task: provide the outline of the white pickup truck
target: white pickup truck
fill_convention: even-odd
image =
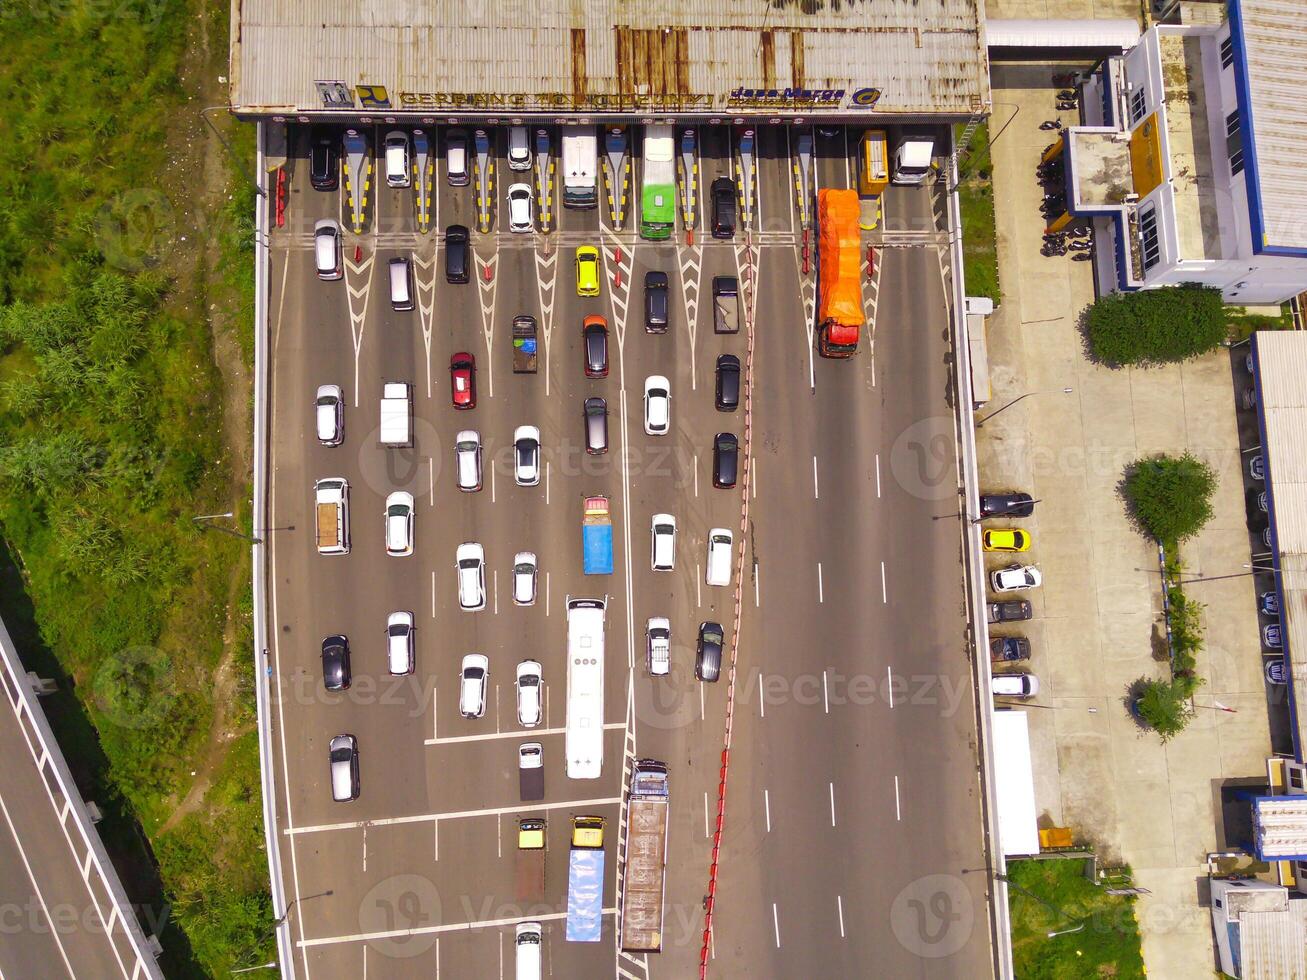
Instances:
[[[317,551],[321,554],[330,555],[348,554],[350,550],[349,519],[349,484],[344,478],[327,478],[315,482],[315,530]]]
[[[380,407],[380,441],[383,446],[396,447],[411,447],[413,443],[412,432],[412,385],[405,382],[384,382]]]

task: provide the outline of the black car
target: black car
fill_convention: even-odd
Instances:
[[[711,191],[712,237],[719,239],[729,239],[734,236],[736,229],[736,204],[737,194],[735,182],[731,178],[722,176],[712,182]]]
[[[313,188],[319,191],[333,191],[337,189],[339,171],[337,146],[335,141],[323,131],[315,131],[311,140],[309,159],[310,181]]]
[[[1009,662],[1025,660],[1029,659],[1031,650],[1028,638],[1019,637],[992,637],[989,644],[991,661],[998,662]]]
[[[447,227],[445,235],[445,274],[448,283],[467,283],[469,279],[470,251],[468,229],[461,225],[452,225]]]
[[[713,451],[713,487],[724,489],[732,488],[736,485],[738,466],[738,440],[734,434],[726,432],[715,435]]]
[[[703,682],[714,682],[719,679],[724,641],[724,633],[720,624],[713,622],[702,622],[699,628],[695,669],[695,676]]]
[[[740,397],[740,388],[741,368],[739,359],[735,355],[725,354],[718,356],[716,365],[715,405],[718,411],[733,412],[738,408]]]
[[[583,322],[584,376],[591,379],[600,379],[608,376],[608,331],[604,317],[597,315],[588,315]]]
[[[986,603],[986,615],[988,624],[1028,620],[1032,618],[1032,610],[1031,603],[1026,600],[1011,600]]]
[[[601,397],[590,397],[585,400],[583,405],[586,451],[593,456],[608,452],[607,411],[605,399]]]
[[[350,654],[348,639],[343,635],[331,635],[323,640],[321,653],[324,687],[329,691],[341,691],[350,688],[351,679]]]
[[[1029,494],[1021,492],[1009,492],[1011,493],[982,494],[979,499],[981,517],[1001,516],[1014,518],[1031,516],[1034,508],[1034,500]]]
[[[645,273],[644,290],[645,326],[647,333],[665,333],[668,326],[668,276],[664,271],[649,271]]]

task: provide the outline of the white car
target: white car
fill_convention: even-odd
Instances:
[[[1000,593],[1010,592],[1039,587],[1042,582],[1042,576],[1038,568],[1032,565],[1014,564],[994,570],[990,574],[990,582],[994,591]]]
[[[384,152],[386,181],[388,186],[395,188],[402,188],[410,186],[409,160],[409,138],[405,132],[398,130],[391,130],[384,139]]]
[[[414,617],[411,611],[396,611],[389,615],[386,629],[388,672],[393,675],[410,674],[415,670],[414,642]]]
[[[1038,678],[1034,674],[1024,673],[997,673],[992,675],[991,682],[991,691],[993,695],[1023,699],[1031,698],[1038,694],[1039,688]]]
[[[530,147],[527,126],[511,126],[508,130],[508,138],[507,157],[509,169],[513,171],[525,171],[530,168],[532,161],[532,153]]]
[[[385,540],[387,554],[391,556],[410,556],[413,552],[414,497],[410,493],[403,491],[394,491],[386,497],[385,516]]]
[[[488,658],[479,654],[469,654],[464,656],[461,667],[459,705],[460,713],[467,718],[479,718],[484,714],[486,702],[486,691],[488,683]]]
[[[530,185],[523,183],[515,183],[508,188],[508,204],[509,228],[511,232],[518,233],[531,232],[534,228],[532,208],[532,194]]]
[[[650,435],[666,435],[670,426],[670,383],[666,377],[654,375],[646,378],[644,389],[644,431]]]
[[[455,446],[456,464],[456,477],[458,489],[465,492],[473,492],[481,490],[483,485],[482,468],[482,448],[479,433],[474,430],[464,430],[457,433]]]
[[[344,406],[342,390],[338,385],[331,384],[318,386],[315,402],[316,437],[323,446],[339,446],[343,440],[343,414]]]
[[[321,219],[314,225],[314,250],[317,275],[321,280],[339,280],[343,277],[342,239],[340,225],[333,219]]]
[[[515,481],[519,486],[534,486],[540,483],[540,430],[534,426],[524,425],[516,428],[514,435],[514,451]]]
[[[650,617],[647,622],[646,634],[647,644],[647,666],[651,675],[659,676],[668,674],[670,663],[670,645],[671,633],[669,620],[664,617]]]
[[[676,521],[674,516],[669,514],[655,514],[651,521],[651,568],[655,571],[669,571],[674,569],[674,552],[676,529]]]
[[[517,695],[517,715],[519,723],[524,727],[531,728],[540,724],[542,717],[542,668],[538,661],[526,660],[518,664],[516,673]]]
[[[485,608],[486,602],[484,567],[484,551],[481,544],[473,542],[459,544],[456,553],[456,572],[460,607],[466,611],[478,611]]]
[[[705,582],[710,586],[725,587],[730,585],[732,570],[733,536],[731,530],[724,528],[712,528],[709,533],[707,547],[707,558],[705,570]]]
[[[514,556],[513,579],[513,601],[519,605],[532,605],[536,600],[536,590],[538,566],[535,553],[530,552],[519,552]]]

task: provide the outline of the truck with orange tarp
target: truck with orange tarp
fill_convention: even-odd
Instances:
[[[818,350],[822,357],[849,358],[856,352],[864,319],[861,286],[861,243],[859,227],[860,209],[858,194],[853,190],[823,189],[818,191],[817,212],[818,254],[818,316],[817,338]]]

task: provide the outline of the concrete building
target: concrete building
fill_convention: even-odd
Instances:
[[[666,116],[712,122],[767,121],[798,123],[823,118],[868,120],[967,120],[988,115],[990,99],[983,16],[978,0],[868,0],[854,4],[807,4],[786,0],[734,0],[727,4],[698,0],[596,0],[583,4],[554,0],[521,5],[315,0],[233,0],[231,17],[230,105],[240,117],[308,121],[457,123],[462,121],[547,122],[671,121]]]
[[[1223,974],[1243,980],[1302,980],[1307,977],[1307,898],[1292,895],[1286,888],[1263,881],[1213,878],[1210,882],[1212,919],[1220,967]]]
[[[1226,19],[1218,23],[1155,26],[1128,53],[1106,59],[1082,88],[1085,125],[1072,127],[1046,158],[1064,157],[1068,214],[1090,218],[1095,229],[1098,285],[1101,291],[1129,290],[1184,283],[1199,283],[1219,288],[1228,302],[1244,305],[1281,303],[1307,288],[1307,199],[1299,172],[1307,150],[1307,103],[1300,95],[1307,83],[1307,41],[1301,0],[1229,0]]]

